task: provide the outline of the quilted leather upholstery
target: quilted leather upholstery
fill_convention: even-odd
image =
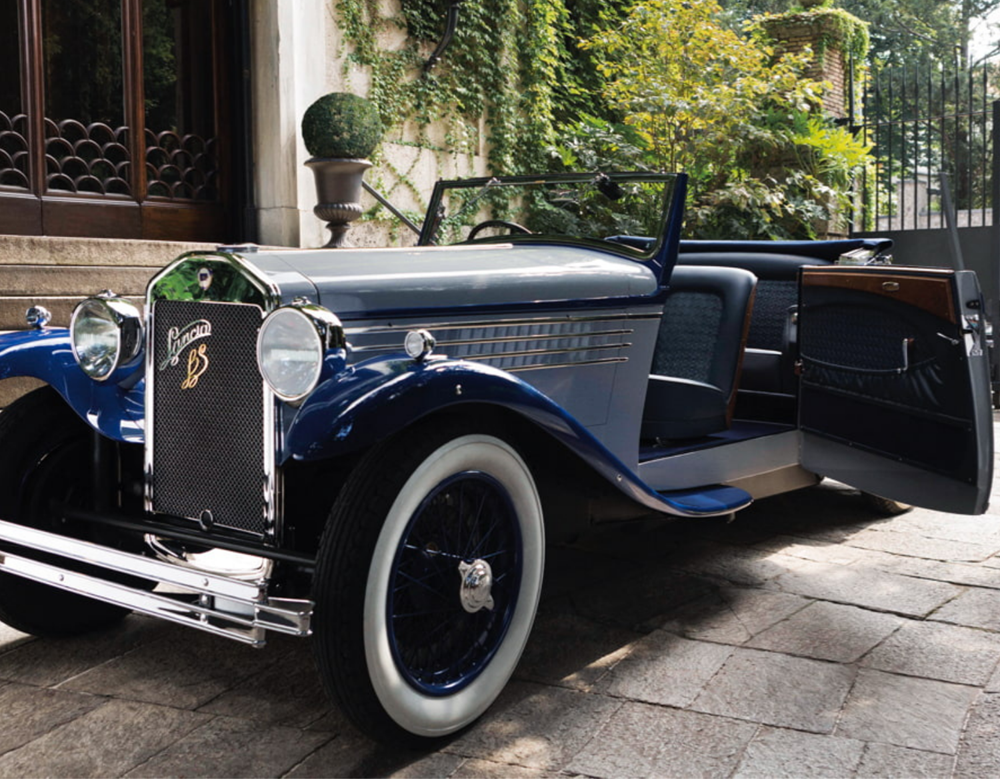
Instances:
[[[741,362],[752,310],[756,276],[748,271],[736,268],[676,266],[670,280],[670,289],[660,326],[643,415],[642,434],[644,438],[677,439],[700,437],[727,429],[731,421]]]

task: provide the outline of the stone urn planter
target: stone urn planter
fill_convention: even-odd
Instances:
[[[304,162],[314,173],[318,201],[313,210],[315,215],[327,223],[331,236],[323,248],[341,248],[347,245],[345,236],[351,223],[362,215],[362,207],[360,202],[364,172],[371,167],[371,163],[364,159],[355,159],[314,157]]]
[[[361,216],[362,208],[360,202],[364,172],[372,166],[369,157],[381,139],[382,130],[381,123],[374,105],[364,98],[348,93],[331,93],[318,99],[306,110],[302,120],[302,134],[307,149],[313,156],[305,163],[314,173],[318,202],[313,212],[327,224],[332,236],[324,248],[340,248],[348,245],[346,236],[350,223]]]

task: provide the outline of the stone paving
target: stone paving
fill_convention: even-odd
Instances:
[[[549,548],[544,598],[530,644],[511,684],[480,723],[432,753],[416,753],[382,747],[362,738],[323,697],[306,642],[279,638],[260,651],[135,615],[110,632],[64,641],[31,639],[0,625],[0,777],[327,777],[332,776],[585,777],[996,777],[1000,771],[1000,513],[971,519],[920,510],[886,520],[869,513],[855,491],[827,482],[818,487],[758,502],[734,521],[656,522],[610,527],[569,545]]]

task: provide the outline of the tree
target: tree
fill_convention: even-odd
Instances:
[[[872,62],[887,65],[922,65],[931,62],[951,67],[957,64],[968,64],[1000,53],[996,33],[992,35],[993,45],[984,51],[973,51],[972,42],[977,32],[985,32],[991,14],[1000,7],[1000,0],[839,0],[838,5],[859,18],[870,23],[871,46],[870,55]],[[721,0],[728,18],[735,26],[759,14],[785,11],[790,4],[787,0]]]
[[[828,126],[818,118],[822,85],[803,77],[809,55],[780,55],[760,31],[739,33],[726,24],[716,0],[639,0],[621,20],[597,33],[582,45],[593,54],[600,74],[605,78],[604,99],[622,119],[617,125],[605,117],[590,117],[572,127],[561,151],[564,163],[578,167],[624,165],[688,172],[690,179],[688,231],[697,237],[796,238],[813,237],[819,222],[830,220],[849,178],[842,168],[859,164],[866,150],[842,131]]]

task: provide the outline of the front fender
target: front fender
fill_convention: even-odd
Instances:
[[[391,357],[368,360],[335,375],[320,385],[297,411],[287,428],[279,457],[281,461],[291,458],[306,460],[324,459],[362,449],[408,426],[427,414],[456,404],[485,402],[512,408],[528,399],[554,404],[528,385],[501,371],[469,362],[445,359],[432,359],[425,362],[417,362],[407,357]]]
[[[0,335],[0,380],[16,377],[32,377],[44,381],[60,394],[82,419],[107,437],[124,442],[143,443],[144,399],[142,379],[136,382],[136,373],[119,383],[100,383],[89,378],[78,366],[72,352],[69,333],[67,328],[45,328],[40,330],[21,331]]]
[[[530,420],[575,452],[617,489],[652,510],[683,516],[702,516],[728,513],[745,504],[743,491],[728,493],[662,495],[649,487],[573,417],[552,400],[512,374],[487,366],[460,360],[440,359],[418,362],[402,357],[390,357],[364,362],[322,383],[299,409],[287,427],[278,459],[317,460],[357,451],[387,437],[435,411],[467,403],[488,404],[506,408]]]

